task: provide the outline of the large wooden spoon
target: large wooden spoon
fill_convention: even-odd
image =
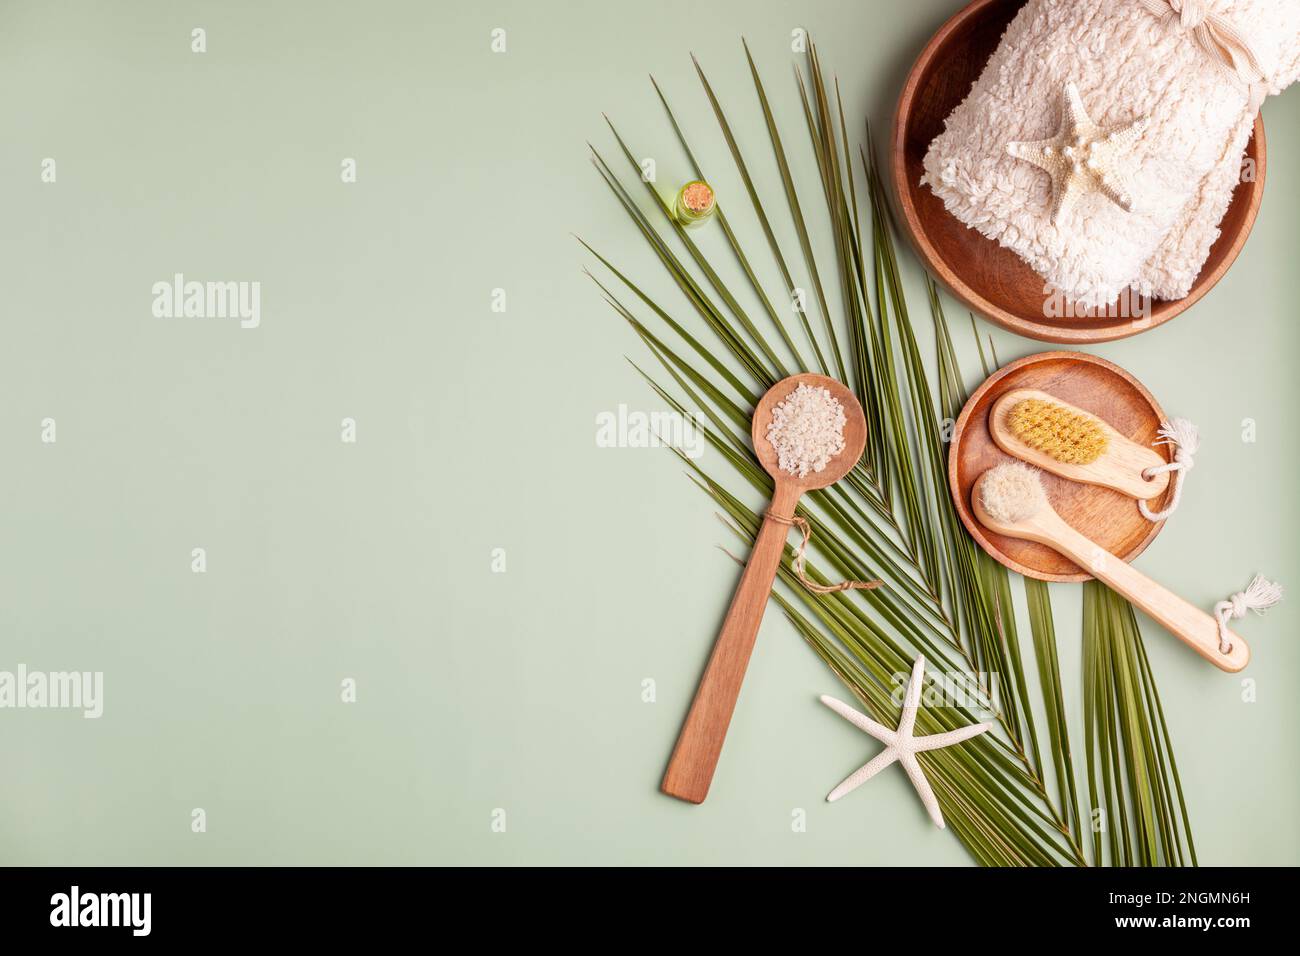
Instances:
[[[823,488],[845,476],[860,459],[866,441],[866,422],[862,407],[852,392],[837,380],[814,374],[799,374],[780,381],[764,394],[753,414],[751,434],[756,456],[775,483],[771,502],[669,762],[661,787],[664,793],[697,804],[706,798],[779,564],[798,501],[805,491]],[[843,407],[847,419],[843,434],[846,447],[821,470],[801,478],[779,468],[776,451],[766,437],[775,406],[791,395],[801,384],[826,388]]]

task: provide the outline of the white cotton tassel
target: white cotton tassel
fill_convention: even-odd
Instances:
[[[1175,512],[1181,500],[1183,478],[1194,465],[1194,455],[1199,449],[1199,432],[1196,425],[1184,418],[1176,418],[1161,424],[1155,444],[1168,444],[1174,447],[1174,461],[1143,471],[1143,477],[1149,480],[1162,473],[1173,472],[1173,493],[1168,507],[1158,512],[1151,511],[1144,500],[1138,502],[1139,510],[1144,517],[1153,522],[1165,520]]]
[[[1283,588],[1279,585],[1269,581],[1261,575],[1256,575],[1246,589],[1215,605],[1214,613],[1219,625],[1220,651],[1226,654],[1232,650],[1227,623],[1229,619],[1242,619],[1250,609],[1259,614],[1279,603],[1283,596]]]

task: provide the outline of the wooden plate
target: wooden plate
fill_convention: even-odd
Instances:
[[[949,452],[949,485],[959,514],[968,531],[991,556],[1015,572],[1045,581],[1079,582],[1091,579],[1091,575],[1044,545],[1002,536],[986,529],[971,512],[971,493],[976,478],[990,467],[1013,459],[995,445],[988,429],[988,416],[994,402],[1010,389],[1037,388],[1104,419],[1120,433],[1141,445],[1151,446],[1165,413],[1145,387],[1121,367],[1091,355],[1066,350],[1031,355],[1003,367],[983,383],[969,399],[955,425]],[[1140,554],[1157,535],[1164,523],[1153,523],[1142,517],[1134,499],[1106,488],[1078,483],[1045,472],[1041,475],[1051,503],[1066,522],[1127,563]],[[1148,503],[1154,511],[1166,507],[1172,489]],[[1172,457],[1168,444],[1153,447],[1167,461]]]
[[[1116,306],[1093,318],[1045,317],[1043,280],[1014,253],[956,220],[928,187],[920,186],[924,155],[949,114],[966,97],[1024,0],[974,0],[949,20],[929,42],[914,65],[903,90],[893,124],[890,158],[893,187],[904,229],[929,271],[966,305],[1012,331],[1039,340],[1071,344],[1110,341],[1153,328],[1177,316],[1201,299],[1224,275],[1242,249],[1255,220],[1262,199],[1266,162],[1266,144],[1262,117],[1257,118],[1246,153],[1256,164],[1255,180],[1239,184],[1220,227],[1221,233],[1188,296],[1178,301],[1153,300],[1149,318],[1134,319]]]

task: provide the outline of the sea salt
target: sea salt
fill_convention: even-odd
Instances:
[[[767,438],[777,453],[779,466],[783,471],[801,478],[809,474],[823,471],[833,457],[843,451],[845,444],[843,433],[846,417],[843,407],[826,388],[801,384],[774,408],[772,421],[768,428]]]

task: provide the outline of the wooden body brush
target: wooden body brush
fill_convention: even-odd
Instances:
[[[1005,463],[986,470],[974,484],[971,507],[982,525],[1001,535],[1038,542],[1053,549],[1089,572],[1141,609],[1215,666],[1230,672],[1241,671],[1249,662],[1250,650],[1243,638],[1221,626],[1217,619],[1159,585],[1067,524],[1052,507],[1037,471],[1021,463]]]
[[[757,535],[747,563],[677,741],[661,785],[663,793],[699,804],[707,795],[800,497],[806,491],[826,487],[846,475],[857,464],[866,444],[866,421],[860,403],[848,388],[836,380],[813,374],[802,374],[783,379],[766,392],[753,413],[751,432],[754,450],[762,466],[774,480],[773,497]],[[776,405],[802,385],[825,389],[842,406],[846,419],[843,431],[844,447],[819,471],[800,477],[781,469],[776,450],[767,438]]]
[[[1117,431],[1101,418],[1045,392],[1034,389],[1015,389],[999,397],[990,410],[988,424],[990,434],[995,444],[1006,453],[1066,479],[1110,488],[1135,499],[1150,500],[1164,493],[1171,481],[1168,471],[1155,472],[1148,480],[1145,474],[1168,463],[1152,448],[1138,444]]]

